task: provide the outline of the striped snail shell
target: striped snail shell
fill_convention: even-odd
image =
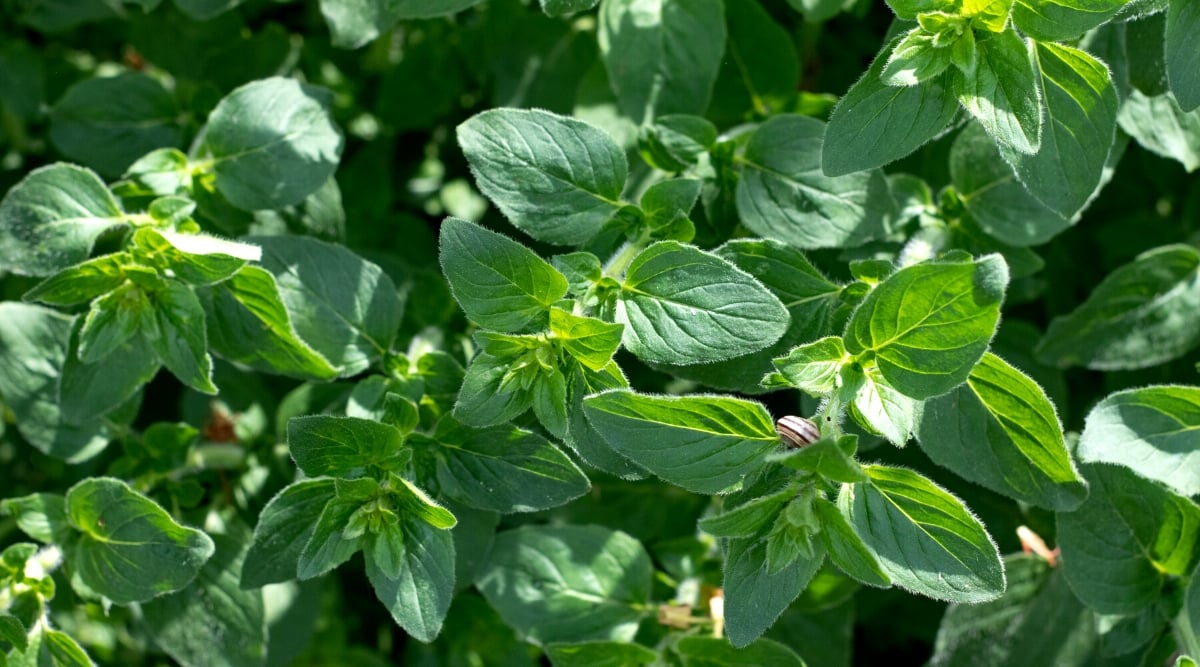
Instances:
[[[811,420],[796,416],[789,415],[776,420],[776,430],[789,449],[798,449],[818,441],[821,436],[818,426]]]

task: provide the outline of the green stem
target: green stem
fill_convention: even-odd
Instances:
[[[636,256],[646,247],[649,237],[647,234],[643,234],[638,240],[630,242],[624,245],[620,251],[616,254],[605,268],[603,276],[616,279],[620,278]]]

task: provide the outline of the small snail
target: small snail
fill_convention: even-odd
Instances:
[[[805,418],[789,415],[776,420],[776,428],[777,432],[789,449],[798,449],[816,442],[821,438],[820,430],[814,422]]]

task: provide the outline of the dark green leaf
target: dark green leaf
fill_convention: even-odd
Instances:
[[[293,579],[297,576],[297,562],[325,506],[335,496],[334,481],[330,479],[315,479],[296,482],[286,487],[268,502],[259,515],[252,542],[241,571],[240,585],[244,588],[252,588]]]
[[[126,280],[122,267],[131,260],[128,254],[120,253],[98,257],[64,269],[46,279],[24,294],[22,299],[29,302],[36,301],[58,306],[67,306],[87,302],[118,287]]]
[[[59,494],[37,493],[25,496],[0,500],[0,515],[13,516],[19,528],[30,537],[47,544],[54,543],[65,544],[71,531],[66,516],[65,498]]]
[[[467,425],[478,427],[488,427],[512,420],[533,406],[532,392],[516,390],[510,391],[501,391],[500,387],[509,370],[510,359],[502,359],[484,352],[474,358],[469,365],[454,407],[454,417]]]
[[[787,29],[777,23],[757,0],[724,3],[728,34],[725,57],[715,85],[711,115],[720,118],[740,116],[749,108],[761,116],[770,116],[787,110],[790,103],[795,99],[799,85],[801,65],[796,46]]]
[[[588,395],[610,389],[627,388],[629,384],[616,363],[612,361],[606,368],[598,372],[591,372],[580,366],[567,375],[568,417],[568,431],[564,442],[588,465],[625,479],[638,479],[646,476],[646,471],[615,451],[587,417],[583,405],[584,398]]]
[[[401,462],[401,450],[404,445],[404,435],[396,428],[374,421],[350,417],[314,416],[292,418],[288,423],[287,438],[290,452],[297,465],[310,477],[328,476],[349,478],[363,476],[373,469],[392,470]]]
[[[903,394],[913,398],[922,399],[940,395],[962,383],[985,352],[998,324],[1000,307],[1008,281],[1008,269],[1000,255],[989,255],[977,260],[942,260],[909,266],[894,273],[872,291],[854,313],[846,329],[844,340],[847,351],[867,363],[863,355],[869,351],[874,353],[874,360],[887,383]]]
[[[476,579],[476,585],[509,625],[530,641],[540,644],[608,639],[620,641],[632,641],[648,600],[652,579],[652,564],[642,545],[628,535],[596,526],[527,526],[497,534],[490,559]]]
[[[25,650],[28,645],[28,639],[26,630],[20,620],[13,616],[6,614],[0,614],[0,639],[13,645],[16,649],[21,651]]]
[[[885,235],[892,213],[892,200],[886,179],[879,170],[829,177],[821,169],[822,144],[826,130],[823,122],[801,115],[780,115],[771,118],[754,132],[743,156],[743,173],[737,189],[737,208],[744,224],[759,235],[776,239],[800,248],[847,247]]]
[[[737,648],[720,638],[696,636],[686,636],[679,639],[672,648],[679,654],[683,667],[805,667],[805,663],[798,655],[785,645],[769,639],[760,638],[741,648]]]
[[[722,0],[607,0],[600,9],[599,43],[602,57],[622,112],[637,124],[652,122],[658,116],[669,114],[702,114],[708,106],[722,58],[727,35]]]
[[[651,124],[642,126],[639,131],[638,142],[642,157],[648,164],[664,171],[680,172],[697,163],[702,155],[713,147],[718,137],[717,129],[710,121],[702,117],[682,114],[660,116]]]
[[[502,331],[517,331],[544,326],[550,305],[565,295],[568,287],[565,277],[550,265],[524,246],[504,236],[463,220],[448,218],[443,222],[440,237],[440,261],[455,297],[469,318],[481,326]]]
[[[824,560],[823,548],[818,545],[816,558],[798,557],[785,567],[773,573],[768,572],[767,540],[761,537],[730,539],[723,544],[724,563],[723,574],[724,612],[728,638],[734,647],[745,647],[763,634],[806,587]]]
[[[203,393],[215,395],[218,388],[212,383],[212,360],[208,353],[207,335],[204,326],[205,314],[202,305],[191,288],[175,281],[169,281],[165,289],[152,295],[157,323],[158,337],[150,342],[165,366],[186,385]]]
[[[221,101],[209,116],[197,157],[216,174],[216,187],[229,202],[243,210],[271,209],[299,203],[325,183],[333,173],[340,159],[343,143],[341,132],[333,123],[328,109],[331,96],[327,91],[289,79],[275,77],[255,81],[236,89]]]
[[[111,228],[125,224],[126,218],[115,199],[96,174],[87,169],[63,163],[57,163],[32,171],[11,188],[0,202],[0,270],[25,275],[45,276],[81,262],[87,258],[97,237]]]
[[[1200,343],[1200,252],[1191,246],[1168,245],[1145,252],[1129,263],[1108,274],[1083,303],[1069,314],[1055,319],[1035,350],[1038,360],[1061,367],[1080,365],[1099,370],[1135,369],[1153,366],[1181,356]]]
[[[789,486],[778,492],[759,496],[735,507],[727,507],[722,513],[702,519],[698,525],[701,530],[717,537],[726,537],[743,538],[755,536],[759,531],[771,524],[786,504],[796,497],[798,489]]]
[[[83,363],[76,354],[69,354],[64,364],[58,388],[58,404],[65,420],[72,423],[83,423],[104,416],[120,407],[136,395],[138,391],[156,375],[161,365],[158,356],[142,336],[134,336],[95,363]],[[76,331],[72,338],[72,349],[79,350],[78,336]]]
[[[1143,477],[1161,482],[1183,497],[1200,495],[1200,387],[1177,386],[1156,386],[1126,390],[1109,395],[1090,411],[1076,453],[1082,461],[1126,466]]]
[[[993,600],[1005,590],[1004,570],[996,546],[982,524],[959,500],[926,478],[910,470],[880,466],[867,466],[870,482],[843,487],[839,506],[870,551],[874,552],[883,569],[897,586],[937,599],[955,602],[974,603]]]
[[[561,16],[588,10],[598,4],[599,0],[540,0],[541,7],[546,14],[550,16]]]
[[[831,502],[823,498],[817,498],[814,503],[814,509],[821,526],[820,536],[831,562],[855,580],[873,586],[886,587],[893,583],[875,555],[865,544],[838,508]]]
[[[320,8],[333,36],[333,44],[345,48],[358,48],[394,27],[400,19],[415,19],[428,18],[455,13],[479,3],[481,0],[320,0]]]
[[[1200,106],[1200,49],[1195,48],[1195,36],[1200,33],[1200,6],[1185,0],[1170,0],[1166,21],[1166,67],[1171,90],[1181,109],[1191,111]]]
[[[1074,467],[1064,442],[1062,430],[1055,408],[1041,388],[1024,373],[989,352],[972,371],[965,384],[947,394],[926,402],[918,440],[932,460],[969,480],[1018,500],[1053,510],[1067,511],[1078,506],[1087,495],[1086,485]]]
[[[579,245],[594,236],[622,205],[620,200],[627,173],[627,162],[619,146],[603,131],[587,123],[539,110],[494,109],[475,115],[457,128],[458,141],[470,165],[479,188],[515,226],[538,240],[559,245]]]
[[[553,667],[630,667],[652,664],[659,657],[656,652],[638,644],[612,641],[591,641],[571,644],[562,643],[546,645],[546,653]]]
[[[780,443],[771,418],[760,404],[730,397],[708,396],[675,397],[637,394],[627,390],[610,390],[585,398],[584,408],[590,422],[616,451],[665,480],[697,493],[718,494],[763,465],[765,454]]]
[[[448,531],[437,530],[424,521],[402,521],[403,538],[400,550],[402,555],[397,573],[387,573],[372,549],[367,551],[366,563],[367,575],[378,598],[388,609],[396,623],[413,637],[422,642],[431,642],[439,634],[454,593],[455,577],[455,551],[453,539]]]
[[[625,275],[617,311],[617,320],[625,324],[624,343],[629,350],[644,360],[673,364],[703,363],[757,351],[777,341],[788,328],[789,314],[777,297],[751,276],[715,255],[672,241],[663,241],[652,245],[634,258]]]
[[[851,453],[857,446],[857,435],[843,435],[836,439],[824,438],[816,442],[798,449],[791,449],[770,456],[770,460],[777,461],[793,469],[813,472],[835,482],[850,483],[868,481],[866,474]]]
[[[178,590],[190,584],[215,551],[213,541],[203,532],[177,524],[159,505],[114,478],[94,477],[75,484],[66,494],[66,509],[72,527],[80,532],[79,540],[69,552],[71,567],[86,586],[118,604],[147,601],[160,595]]]
[[[82,647],[70,636],[58,630],[46,629],[41,635],[36,664],[40,667],[94,667],[94,664]]]
[[[335,479],[335,496],[325,504],[299,556],[296,575],[301,580],[310,579],[324,574],[345,562],[361,548],[364,540],[362,532],[349,524],[354,514],[367,503],[378,498],[382,493],[379,483],[371,477],[353,480]]]

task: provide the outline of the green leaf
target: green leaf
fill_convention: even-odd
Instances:
[[[476,578],[476,585],[508,625],[529,641],[539,644],[593,640],[632,641],[651,591],[653,569],[650,559],[639,541],[625,534],[597,526],[525,526],[497,534],[490,558]]]
[[[158,336],[156,314],[147,291],[132,282],[127,282],[119,288],[95,300],[84,317],[79,333],[77,353],[79,360],[86,364],[100,361],[128,342],[142,331],[147,341],[154,341]]]
[[[1195,646],[1200,635],[1200,566],[1190,574],[1186,589],[1183,595],[1183,606],[1180,610],[1175,622],[1176,633],[1185,637],[1191,645]],[[1191,667],[1195,667],[1196,663],[1192,660]]]
[[[582,403],[587,395],[611,389],[627,388],[629,384],[616,362],[611,362],[606,368],[598,372],[590,372],[580,365],[567,374],[568,428],[564,442],[588,465],[624,479],[639,479],[647,476],[645,470],[615,451],[587,417]]]
[[[304,473],[311,477],[327,476],[350,478],[364,476],[374,469],[393,470],[403,463],[401,451],[404,446],[404,435],[394,427],[367,419],[314,415],[293,418],[288,421],[287,440],[292,458]]]
[[[205,320],[204,310],[193,289],[175,281],[169,281],[165,289],[151,295],[158,326],[158,337],[150,341],[165,367],[185,384],[199,392],[214,395],[218,392],[212,381],[212,360],[208,353],[207,333],[202,326]]]
[[[790,323],[786,332],[776,343],[755,353],[709,363],[682,367],[675,366],[668,369],[673,375],[700,382],[708,386],[751,394],[763,392],[762,378],[772,367],[772,359],[799,343],[809,341],[830,333],[841,288],[821,274],[800,251],[777,241],[762,239],[733,239],[718,248],[713,252],[753,276],[779,298],[789,312]]]
[[[880,587],[889,587],[892,581],[875,555],[867,547],[841,512],[833,503],[823,498],[817,498],[814,502],[814,507],[821,526],[820,536],[831,562],[852,578],[865,584]]]
[[[455,298],[471,320],[486,328],[515,332],[544,326],[550,306],[565,295],[568,287],[566,278],[544,260],[517,242],[467,221],[449,218],[443,222],[440,235],[440,262]]]
[[[537,240],[560,245],[579,245],[593,237],[623,204],[620,200],[628,169],[624,154],[615,141],[601,129],[577,120],[538,110],[494,109],[473,116],[457,128],[457,136],[479,188],[515,226]]]
[[[857,435],[842,435],[836,439],[824,437],[816,442],[798,449],[790,449],[771,455],[768,460],[776,461],[793,469],[813,472],[833,481],[847,483],[867,481],[867,475],[852,455],[857,447]]]
[[[563,16],[591,9],[598,4],[599,0],[540,0],[541,7],[548,16]]]
[[[928,12],[954,10],[956,3],[952,0],[886,0],[886,4],[892,9],[899,18],[912,20],[917,18],[918,14]]]
[[[158,356],[142,336],[134,336],[100,360],[93,363],[83,363],[77,353],[68,355],[63,366],[58,388],[58,403],[64,419],[72,423],[83,423],[106,415],[116,410],[136,395],[140,389],[156,375],[160,367]],[[77,329],[72,335],[71,349],[78,351],[79,337]]]
[[[281,299],[300,338],[340,370],[341,377],[355,375],[378,363],[389,351],[402,317],[403,307],[392,279],[376,265],[360,257],[344,247],[305,237],[275,236],[271,237],[249,237],[249,241],[263,247],[262,266],[274,275]]]
[[[716,144],[718,136],[717,128],[707,119],[697,116],[681,114],[659,116],[653,122],[639,128],[638,145],[643,159],[652,166],[661,170],[671,172],[680,172],[698,163],[700,157]]]
[[[120,480],[104,477],[93,477],[77,483],[66,493],[66,508],[70,523],[81,535],[68,553],[73,572],[91,589],[118,604],[147,601],[160,595],[182,589],[193,581],[206,561],[214,554],[214,543],[204,532],[177,524],[161,507]]]
[[[1034,351],[1041,362],[1063,367],[1080,365],[1099,370],[1118,370],[1150,367],[1179,357],[1200,344],[1200,252],[1191,246],[1169,245],[1148,251],[1108,274],[1082,304],[1069,314],[1055,318]]]
[[[875,465],[866,467],[871,482],[844,487],[838,504],[869,550],[875,553],[883,569],[899,587],[940,600],[967,603],[985,602],[1001,595],[1005,588],[1004,570],[996,546],[982,524],[958,499],[919,474],[909,470]]]
[[[0,639],[11,644],[18,650],[23,651],[28,645],[28,638],[26,630],[20,620],[13,616],[6,614],[0,614]]]
[[[1074,467],[1064,442],[1062,428],[1053,405],[1040,386],[1019,370],[993,354],[987,353],[972,371],[965,384],[947,394],[927,402],[920,425],[919,442],[931,459],[962,477],[1015,499],[1051,510],[1068,511],[1078,506],[1087,497],[1086,485]]]
[[[1200,495],[1200,388],[1174,385],[1148,387],[1117,392],[1106,397],[1088,414],[1076,453],[1082,461],[1126,466],[1146,478],[1161,482],[1183,497]]]
[[[951,48],[935,46],[936,36],[926,31],[920,26],[906,33],[894,47],[881,73],[882,82],[890,86],[914,86],[938,77],[951,65]]]
[[[578,316],[564,310],[556,308],[550,311],[549,324],[550,330],[554,337],[571,357],[593,371],[599,371],[609,364],[620,345],[624,326],[617,323],[609,323],[594,318]]]
[[[822,146],[827,126],[815,119],[798,115],[780,115],[771,118],[754,132],[743,156],[743,174],[737,188],[737,208],[744,224],[755,233],[801,248],[845,247],[857,245],[885,234],[892,214],[892,200],[886,179],[879,170],[828,177],[821,169]]]
[[[601,55],[622,113],[638,124],[649,123],[659,116],[669,114],[702,115],[708,106],[722,59],[727,36],[722,0],[607,0],[600,9],[598,37]]]
[[[1166,20],[1166,67],[1171,90],[1181,109],[1189,112],[1200,107],[1200,50],[1196,49],[1194,43],[1195,35],[1200,34],[1200,8],[1195,3],[1184,0],[1170,0]]]
[[[1134,614],[1157,603],[1168,576],[1183,576],[1189,573],[1197,559],[1196,546],[1200,530],[1200,507],[1123,467],[1099,464],[1080,466],[1091,487],[1088,499],[1076,511],[1057,514],[1057,535],[1062,554],[1062,569],[1075,596],[1100,614]]]
[[[344,563],[362,547],[364,541],[361,532],[356,532],[350,524],[351,517],[365,504],[380,497],[382,493],[379,483],[373,477],[351,480],[335,479],[335,496],[325,504],[298,558],[296,575],[301,581],[320,576]]]
[[[32,445],[43,453],[73,462],[79,462],[95,456],[107,445],[110,436],[108,427],[101,419],[87,420],[77,424],[67,422],[60,407],[58,398],[60,377],[69,352],[68,341],[74,319],[44,307],[14,302],[0,302],[0,394],[5,406],[14,414],[16,430]],[[38,360],[37,364],[30,365],[29,360]]]
[[[286,487],[270,500],[260,513],[251,544],[241,571],[240,584],[242,588],[254,588],[272,583],[287,581],[297,576],[297,563],[304,548],[311,537],[324,507],[335,495],[335,484],[333,479],[300,480]]]
[[[1084,207],[1099,186],[1114,140],[1118,103],[1118,98],[1106,65],[1083,51],[1062,45],[1037,42],[1032,50],[1041,80],[1046,112],[1046,126],[1042,148],[1034,155],[1027,155],[1001,143],[1000,152],[1013,166],[1020,181],[1034,196],[1064,218],[1071,218]]]
[[[962,16],[970,18],[973,25],[982,27],[992,32],[1002,32],[1005,28],[1015,0],[964,0],[962,10]]]
[[[701,193],[702,184],[701,180],[690,178],[671,178],[654,184],[646,189],[639,201],[646,223],[656,238],[690,241],[694,235],[694,225],[688,217]]]
[[[10,189],[0,202],[0,270],[24,275],[45,276],[86,260],[96,239],[108,229],[126,224],[126,217],[115,199],[97,175],[89,170],[69,164],[55,163],[32,171]]]
[[[789,326],[789,314],[779,299],[756,280],[727,261],[697,248],[672,241],[661,241],[650,246],[635,257],[624,276],[615,319],[625,325],[624,345],[643,360],[674,364],[703,363],[757,351],[777,341]]]
[[[66,158],[82,163],[108,176],[118,176],[136,160],[152,150],[163,148],[179,148],[183,139],[183,129],[179,123],[180,112],[174,98],[157,79],[139,72],[126,72],[116,76],[89,78],[72,85],[50,111],[49,138]]]
[[[683,636],[674,644],[673,649],[679,656],[683,667],[744,667],[752,665],[756,667],[805,667],[805,663],[794,651],[783,644],[764,638],[760,638],[741,648],[732,646],[721,638],[697,636]]]
[[[587,642],[551,644],[545,647],[546,653],[553,667],[624,667],[649,665],[658,658],[658,653],[638,644],[600,640]],[[556,0],[543,0],[550,3]]]
[[[880,76],[899,37],[883,47],[868,69],[840,100],[831,115],[825,133],[821,156],[821,167],[827,176],[840,176],[884,166],[911,153],[941,133],[958,114],[959,105],[948,73],[912,87],[895,87],[886,85]]]
[[[970,75],[954,68],[955,88],[959,100],[965,109],[978,120],[997,142],[1017,152],[1032,155],[1040,150],[1042,135],[1042,90],[1033,63],[1031,47],[1012,30],[990,34],[977,40],[977,67]]]
[[[1056,213],[1031,194],[1016,176],[1010,164],[1003,159],[997,145],[979,124],[971,123],[956,138],[950,149],[949,164],[951,180],[960,200],[979,227],[990,236],[1005,244],[1022,247],[1044,243],[1070,226],[1072,220]],[[1055,128],[1047,134],[1053,137],[1059,128]]]
[[[442,530],[452,529],[458,523],[454,514],[431,498],[425,491],[408,480],[393,474],[390,478],[390,493],[395,500],[401,512],[417,518],[435,528]]]
[[[1173,96],[1169,94],[1148,96],[1133,88],[1123,100],[1118,115],[1118,125],[1144,148],[1157,155],[1178,161],[1190,172],[1200,168],[1200,110],[1183,111]]]
[[[882,377],[878,368],[864,370],[861,374],[853,372],[849,373],[850,381],[846,384],[853,389],[853,401],[851,405],[851,414],[867,431],[879,434],[898,447],[903,447],[913,435],[920,421],[923,405],[920,400],[915,400],[896,390]]]
[[[756,497],[735,507],[727,506],[720,514],[701,519],[697,525],[700,529],[716,537],[729,537],[738,538],[751,537],[772,523],[786,504],[796,497],[797,489],[793,486],[789,486],[778,492]]]
[[[134,245],[160,257],[180,281],[195,286],[206,286],[221,282],[233,276],[250,261],[262,261],[262,250],[258,246],[227,240],[204,234],[184,234],[168,230],[142,227],[134,235]]]
[[[55,667],[91,667],[95,665],[80,645],[70,636],[58,630],[46,629],[41,635],[36,664],[40,667],[44,665]]]
[[[477,4],[481,0],[320,0],[320,10],[332,33],[334,45],[343,48],[359,48],[395,26],[399,20],[430,18],[455,13]]]
[[[520,390],[502,391],[501,386],[509,371],[511,359],[501,358],[482,352],[473,359],[468,367],[455,403],[453,413],[456,419],[471,426],[483,428],[507,422],[521,415],[533,405],[533,392]]]
[[[747,2],[725,2],[725,24],[730,36],[725,45],[725,57],[714,88],[709,117],[722,121],[727,118],[740,118],[747,109],[752,109],[755,115],[766,117],[787,110],[795,100],[800,78],[800,57],[788,29],[778,23],[757,0]]]
[[[815,558],[798,557],[781,569],[773,573],[768,572],[767,540],[762,537],[729,539],[723,543],[724,566],[723,571],[724,613],[729,641],[735,647],[745,647],[761,636],[808,585],[824,561],[823,547],[818,546]]]
[[[550,442],[535,433],[505,425],[480,430],[459,426],[450,420],[442,420],[435,436],[438,446],[430,455],[436,459],[438,485],[441,493],[450,499],[475,508],[504,513],[537,511],[561,505],[587,492],[591,486],[588,479],[569,458]]]
[[[775,448],[779,441],[770,416],[760,404],[730,397],[710,396],[686,396],[680,397],[637,394],[628,390],[616,389],[593,395],[584,400],[584,409],[590,422],[616,451],[665,480],[696,493],[717,494],[762,467],[766,453]]]
[[[564,438],[568,429],[567,398],[566,380],[561,370],[555,368],[547,372],[540,374],[532,387],[533,409],[535,415],[543,427],[555,438]]]
[[[229,280],[198,293],[205,311],[209,344],[212,351],[225,359],[256,369],[308,379],[327,380],[336,377],[339,371],[298,336],[288,312],[280,297],[278,285],[270,272],[255,266],[245,266]]]
[[[274,209],[299,203],[329,180],[338,165],[343,145],[342,133],[333,123],[329,110],[332,95],[326,90],[281,77],[256,80],[238,88],[222,99],[209,116],[197,152],[215,174],[217,190],[233,205],[244,210]]]
[[[182,664],[199,665],[227,665],[231,667],[252,667],[265,665],[267,656],[267,625],[263,591],[259,590],[244,590],[238,586],[246,554],[248,528],[236,523],[238,530],[212,536],[216,547],[212,558],[203,567],[193,584],[178,593],[158,598],[143,605],[144,619],[155,642],[169,655]]]
[[[841,338],[837,336],[829,336],[810,343],[795,347],[785,356],[774,359],[772,363],[777,371],[764,379],[764,383],[769,382],[771,387],[780,387],[785,386],[797,388],[813,396],[820,396],[831,393],[840,385],[840,371],[843,365],[850,361]]]
[[[87,302],[118,287],[126,280],[123,267],[132,260],[126,252],[101,256],[61,270],[38,284],[23,295],[23,300],[28,302],[39,301],[50,305],[69,306]]]
[[[1067,41],[1107,22],[1131,0],[1016,0],[1013,6],[1012,16],[1014,25],[1022,32],[1041,42],[1054,42]]]
[[[847,325],[844,341],[847,351],[867,363],[866,353],[873,352],[874,360],[887,383],[906,396],[922,399],[940,395],[962,383],[985,352],[998,323],[1000,307],[1008,281],[1008,269],[1001,255],[989,255],[977,260],[956,259],[926,262],[900,269],[875,288],[855,311]]]
[[[67,519],[64,496],[47,493],[36,493],[25,496],[0,500],[0,515],[12,516],[21,530],[34,539],[47,544],[55,543],[64,545],[70,534],[70,528]]]
[[[366,552],[366,564],[367,576],[378,598],[388,609],[396,623],[418,641],[431,642],[439,633],[454,594],[455,578],[455,549],[453,539],[448,531],[438,530],[422,521],[405,520],[401,522],[403,533],[399,570],[394,575],[385,571],[372,549]]]

